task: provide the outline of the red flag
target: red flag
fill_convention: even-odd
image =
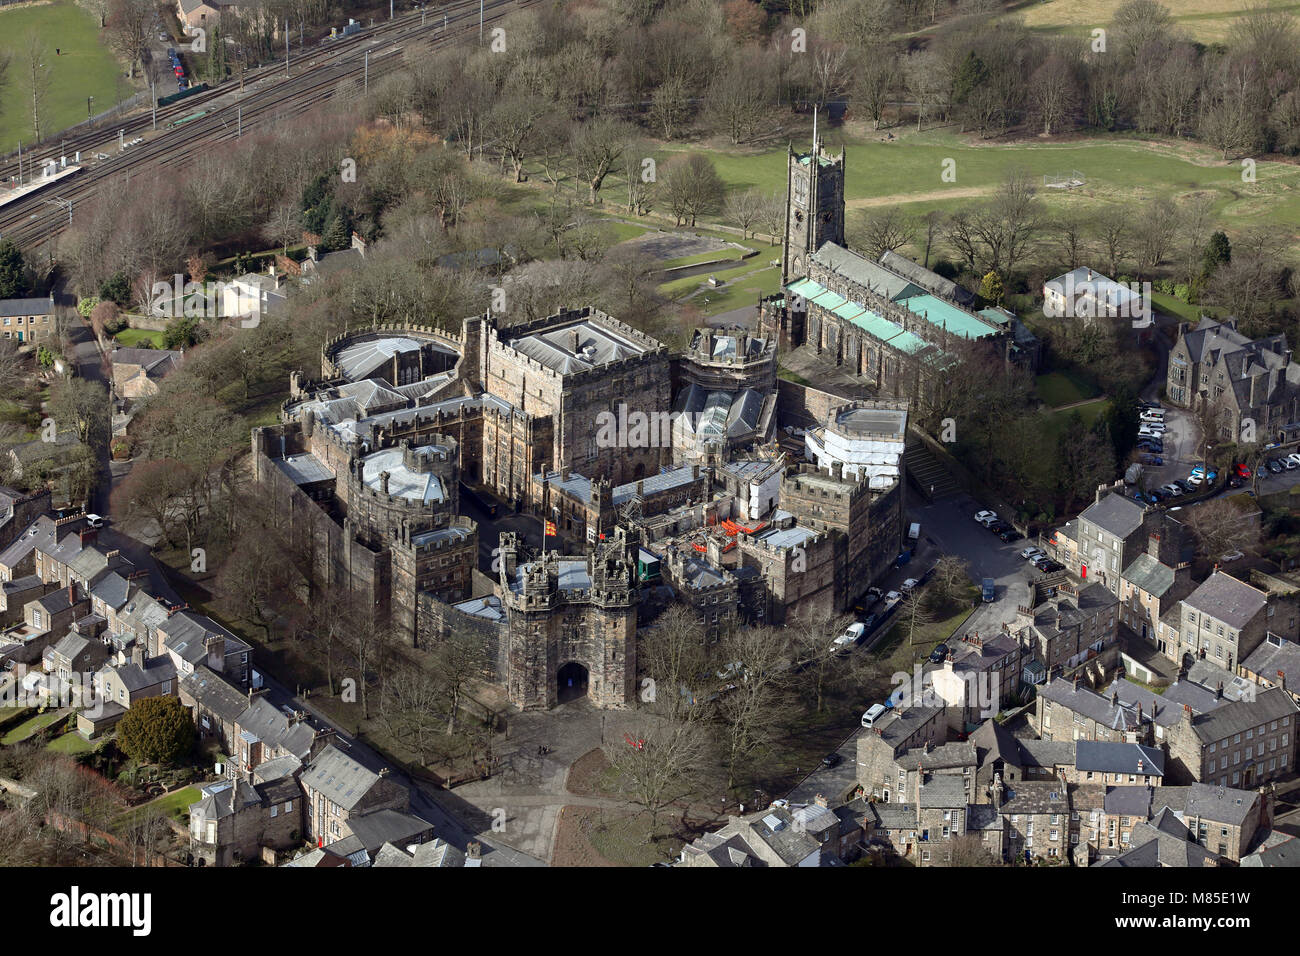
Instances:
[[[556,536],[557,534],[554,522],[547,520],[545,522],[545,536]]]

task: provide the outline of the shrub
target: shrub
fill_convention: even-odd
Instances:
[[[118,745],[131,759],[141,762],[172,762],[188,754],[194,745],[195,729],[189,712],[176,698],[168,697],[144,698],[131,706],[118,725]]]

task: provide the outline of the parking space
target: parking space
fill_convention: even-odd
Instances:
[[[922,536],[936,553],[955,554],[967,562],[973,582],[978,585],[986,577],[995,580],[995,601],[982,603],[953,637],[958,637],[969,632],[988,634],[1000,633],[1003,623],[1014,623],[1017,607],[1027,603],[1029,595],[1029,576],[1037,573],[1018,553],[1036,542],[1023,540],[1005,542],[973,519],[974,513],[985,509],[968,496],[959,495],[927,504],[919,503],[908,509],[908,520],[922,523]]]

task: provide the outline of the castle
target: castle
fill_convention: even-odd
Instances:
[[[807,612],[839,613],[852,605],[902,548],[904,403],[839,403],[832,396],[776,379],[776,342],[742,329],[697,329],[681,354],[594,308],[580,308],[506,328],[490,315],[466,317],[458,332],[405,325],[348,332],[324,344],[319,379],[294,372],[279,424],[252,430],[255,478],[278,503],[277,518],[313,561],[318,585],[348,590],[397,635],[416,647],[430,647],[457,630],[482,644],[482,678],[500,684],[515,706],[544,708],[584,694],[597,706],[622,707],[635,699],[637,619],[654,613],[661,580],[715,632],[736,620],[782,623]],[[801,450],[776,425],[782,391],[794,388],[793,407],[826,409]],[[514,513],[543,519],[552,530],[540,552],[527,547]],[[801,451],[813,462],[788,475],[787,457]],[[465,490],[480,505],[500,499],[502,513],[468,507]]]

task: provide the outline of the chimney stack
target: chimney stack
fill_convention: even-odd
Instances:
[[[76,603],[76,587],[74,582],[70,582],[67,589],[68,593],[69,604],[72,605]]]

